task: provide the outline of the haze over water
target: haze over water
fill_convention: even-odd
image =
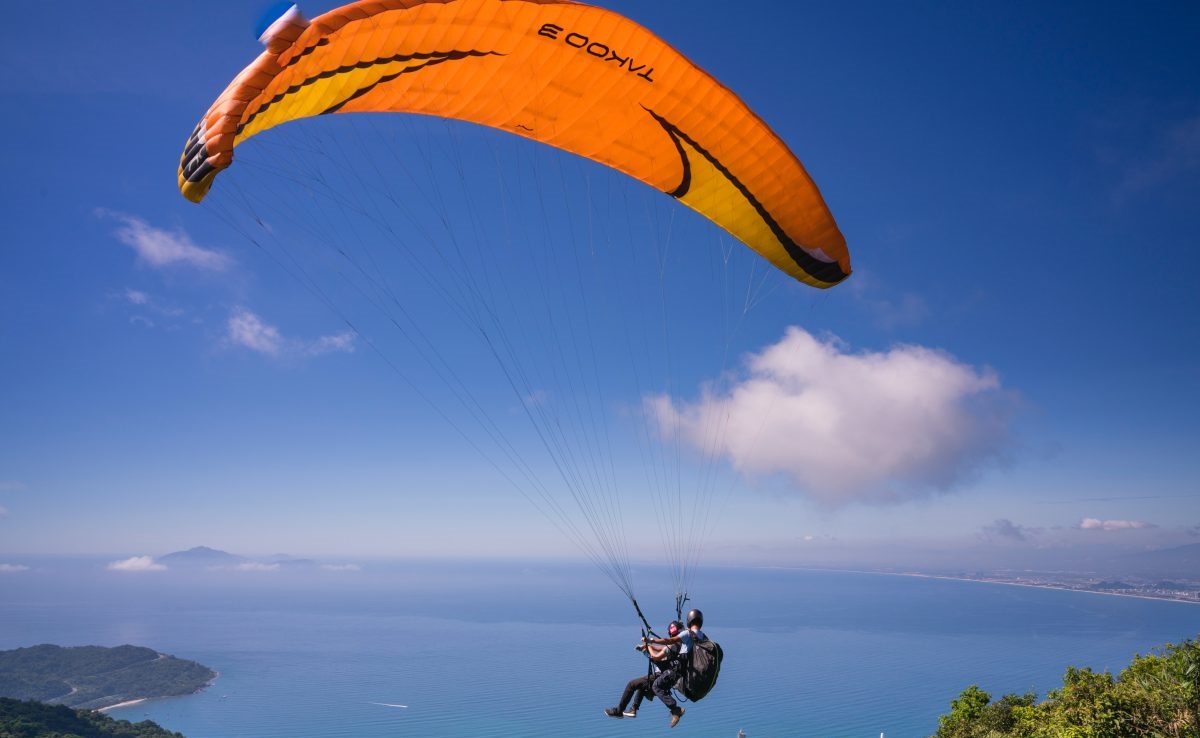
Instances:
[[[605,719],[600,710],[615,703],[625,681],[641,672],[644,663],[632,648],[639,634],[633,609],[611,583],[589,566],[571,564],[413,561],[366,563],[357,571],[166,571],[135,574],[107,571],[101,561],[46,560],[26,571],[5,575],[0,603],[0,649],[33,645],[138,644],[203,663],[221,672],[215,684],[200,694],[113,710],[112,716],[135,721],[148,718],[192,738],[339,736],[627,736],[665,733],[667,713],[658,703],[646,703],[637,721]],[[688,711],[676,733],[731,738],[742,728],[749,738],[781,736],[913,738],[930,735],[952,699],[973,682],[992,693],[1046,691],[1059,685],[1067,664],[1119,671],[1135,653],[1196,636],[1200,608],[1189,604],[1022,587],[875,574],[785,570],[704,569],[693,602],[707,613],[706,629],[727,651],[718,689]],[[672,617],[671,592],[656,569],[636,572],[642,606],[658,628]]]

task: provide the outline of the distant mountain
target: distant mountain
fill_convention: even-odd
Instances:
[[[1150,577],[1183,577],[1195,579],[1200,575],[1200,543],[1157,550],[1140,552],[1125,556],[1120,564],[1131,572]]]
[[[263,558],[253,558],[234,554],[204,546],[198,546],[187,550],[174,552],[157,558],[156,561],[170,568],[185,569],[189,568],[222,569],[231,569],[240,568],[252,570],[269,570],[302,571],[319,569],[321,565],[318,561],[308,558],[299,558],[284,554],[276,554]]]
[[[98,709],[134,700],[191,694],[201,689],[218,676],[216,672],[198,663],[159,653],[149,648],[127,645],[111,648],[95,646],[67,647],[44,644],[0,652],[0,697],[60,704],[75,708]]]
[[[158,562],[168,566],[234,566],[246,562],[246,558],[223,551],[204,546],[198,546],[187,550],[170,553],[158,558]]]

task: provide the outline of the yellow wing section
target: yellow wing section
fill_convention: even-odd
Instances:
[[[330,113],[395,111],[455,118],[501,129],[601,162],[669,194],[711,219],[788,274],[814,287],[828,287],[845,279],[851,271],[847,244],[815,184],[780,138],[738,97],[650,31],[614,12],[565,0],[361,0],[307,22],[294,12],[271,27],[267,50],[233,80],[190,136],[179,166],[179,187],[188,200],[202,201],[218,172],[232,164],[234,148],[247,138],[289,120]]]

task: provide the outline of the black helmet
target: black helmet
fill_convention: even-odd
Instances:
[[[667,632],[669,637],[674,637],[680,633],[684,628],[683,624],[677,620],[673,620],[668,626]]]
[[[687,625],[690,629],[693,625],[703,627],[703,613],[697,609],[691,609],[687,616]]]

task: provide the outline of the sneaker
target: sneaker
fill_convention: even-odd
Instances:
[[[628,718],[636,718],[637,714],[636,710],[631,709],[625,711],[622,713],[623,717]]]
[[[620,719],[624,716],[618,708],[614,707],[605,709],[604,712],[608,717]]]
[[[681,707],[677,713],[672,713],[670,721],[670,727],[673,728],[677,725],[684,712],[684,711]]]

